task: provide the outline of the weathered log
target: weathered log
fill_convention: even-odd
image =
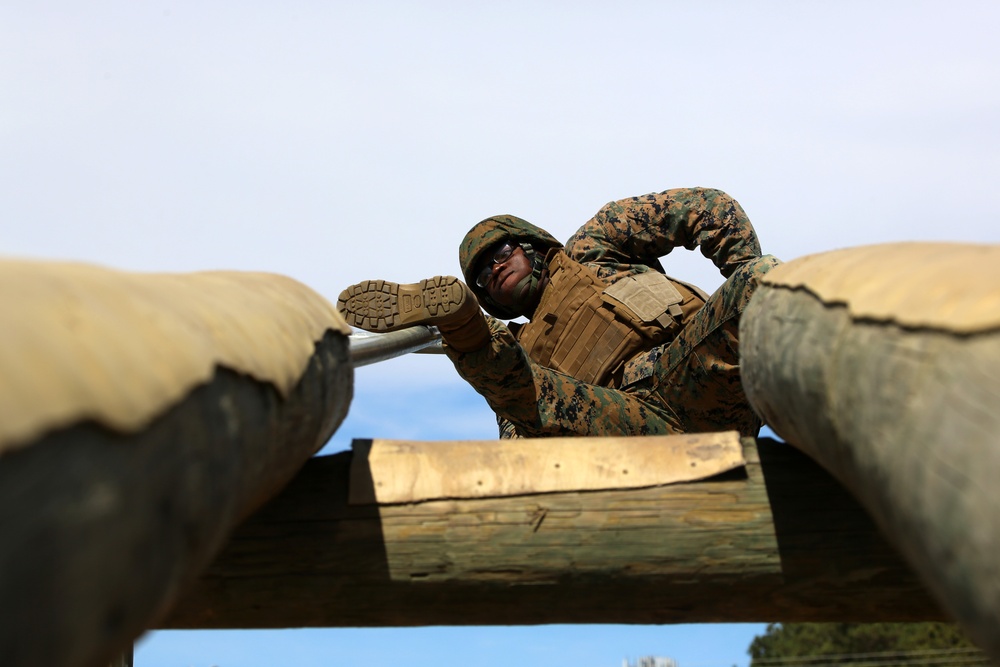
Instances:
[[[114,657],[109,667],[133,667],[133,651],[130,649]]]
[[[1000,247],[947,244],[898,244],[849,249],[800,259],[771,270],[746,310],[741,325],[742,372],[748,398],[776,432],[817,460],[843,482],[862,503],[943,604],[979,644],[1000,663],[1000,331]]]
[[[671,623],[678,622],[939,620],[943,616],[915,577],[880,536],[866,514],[821,468],[793,448],[771,441],[743,440],[748,465],[704,481],[646,488],[427,501],[403,504],[351,505],[348,501],[351,452],[312,459],[282,493],[236,530],[230,542],[160,627],[167,628],[267,628],[321,626],[394,626],[573,623]],[[480,443],[485,451],[504,446],[496,441]]]
[[[216,273],[181,275],[130,274],[87,266],[12,261],[0,263],[0,327],[5,337],[0,353],[0,627],[0,663],[6,667],[105,666],[166,612],[176,595],[210,560],[234,526],[285,484],[311,455],[322,446],[346,413],[352,387],[345,325],[326,300],[288,278],[258,274]]]

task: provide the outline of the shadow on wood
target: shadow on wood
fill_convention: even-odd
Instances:
[[[943,615],[855,502],[818,465],[784,443],[760,440],[743,440],[748,466],[701,482],[629,490],[562,493],[393,505],[350,506],[347,501],[351,453],[312,459],[284,491],[236,531],[231,541],[160,627],[167,628],[257,628],[579,623],[666,623],[772,621],[899,621],[940,620]]]

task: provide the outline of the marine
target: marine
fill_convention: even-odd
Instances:
[[[762,252],[754,229],[738,201],[718,189],[678,188],[607,203],[564,244],[539,227],[513,215],[496,215],[479,222],[464,236],[458,252],[463,277],[438,276],[410,285],[370,279],[343,290],[337,307],[350,325],[381,333],[419,324],[438,326],[445,349],[459,374],[485,399],[496,414],[501,437],[645,435],[732,430],[755,436],[762,424],[744,397],[739,374],[739,317],[761,279],[779,260]],[[677,248],[700,249],[727,280],[711,297],[694,286],[667,276],[659,259]]]

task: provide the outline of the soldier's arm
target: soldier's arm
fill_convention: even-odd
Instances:
[[[701,188],[682,188],[619,200],[606,205],[572,237],[567,245],[567,251],[576,261],[629,264],[638,263],[655,265],[655,260],[678,246],[691,250],[697,247],[728,277],[744,262],[761,256],[761,249],[755,232],[746,214],[736,200],[720,190]]]

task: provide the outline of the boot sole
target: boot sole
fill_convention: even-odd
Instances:
[[[465,301],[466,293],[456,277],[438,276],[413,284],[401,284],[380,280],[363,281],[346,289],[340,294],[337,307],[349,325],[369,331],[387,332],[422,324],[434,325],[443,320],[447,321],[449,315],[458,311]]]

